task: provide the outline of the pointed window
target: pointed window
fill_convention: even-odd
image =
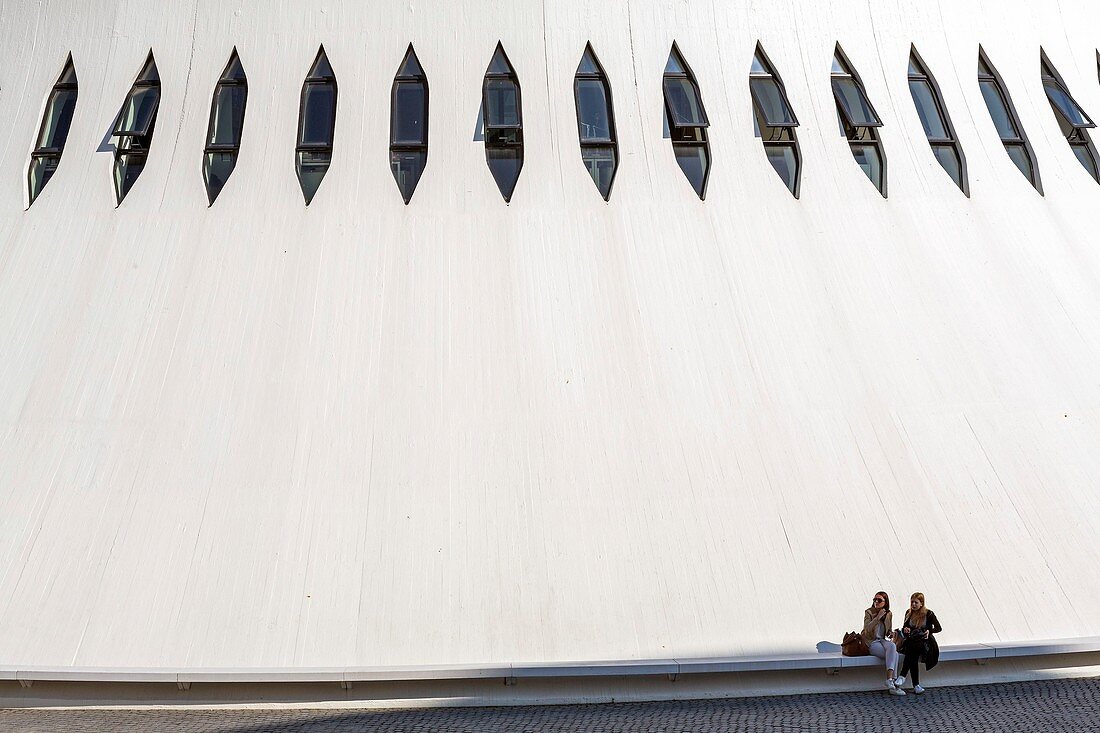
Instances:
[[[115,153],[114,180],[117,201],[120,205],[144,169],[152,139],[159,107],[161,88],[159,74],[151,51],[146,63],[130,91],[116,120],[113,135],[117,139]]]
[[[884,197],[886,196],[886,158],[875,128],[882,127],[882,122],[867,97],[860,79],[851,67],[838,44],[835,51],[831,72],[831,81],[836,103],[838,117],[842,132],[849,142],[851,151],[856,162]]]
[[[761,139],[769,162],[794,196],[798,198],[801,168],[800,154],[795,129],[799,124],[787,98],[781,78],[775,72],[762,48],[758,43],[750,70],[749,82],[754,114],[754,135]]]
[[[707,129],[709,123],[694,76],[674,42],[663,75],[663,87],[665,107],[665,117],[677,162],[700,199],[704,199],[711,164]]]
[[[505,201],[509,203],[523,166],[523,147],[522,114],[520,88],[517,77],[500,43],[498,44],[484,78],[482,110],[486,158],[488,166]]]
[[[393,84],[391,95],[390,158],[391,170],[406,205],[409,203],[426,165],[428,150],[428,110],[429,92],[426,77],[413,48],[410,44]]]
[[[969,196],[965,159],[937,84],[920,59],[914,46],[912,47],[908,71],[908,81],[911,94],[919,117],[935,158],[965,194]]]
[[[1039,173],[1029,141],[1017,115],[1010,96],[999,75],[986,56],[983,49],[979,48],[978,79],[980,89],[993,123],[1011,161],[1041,194],[1042,191]]]
[[[582,161],[605,201],[609,199],[618,161],[617,142],[610,88],[605,74],[589,43],[583,54],[575,76],[575,94],[579,137]]]
[[[76,74],[70,53],[60,76],[51,91],[40,127],[35,147],[31,155],[31,161],[28,175],[29,189],[29,203],[33,204],[58,167],[68,136],[77,101],[78,87]]]
[[[1046,56],[1041,50],[1041,72],[1044,89],[1062,132],[1079,162],[1095,181],[1100,182],[1100,170],[1098,170],[1097,154],[1087,129],[1097,127],[1072,96],[1064,82]]]
[[[203,163],[203,173],[210,205],[215,201],[235,167],[241,142],[248,92],[246,75],[235,48],[220,78],[214,92]]]
[[[296,157],[296,170],[307,207],[311,203],[331,163],[334,138],[337,104],[337,82],[332,68],[322,45],[304,83],[301,96]]]

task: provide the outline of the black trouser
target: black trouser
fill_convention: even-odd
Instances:
[[[910,639],[906,641],[905,646],[904,659],[900,675],[907,678],[911,675],[912,682],[914,686],[919,685],[919,664],[926,651],[926,647],[923,640]]]

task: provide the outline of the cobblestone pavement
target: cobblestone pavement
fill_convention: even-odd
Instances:
[[[1023,733],[1100,732],[1100,678],[935,689],[920,697],[893,698],[881,693],[826,694],[797,697],[750,698],[710,701],[571,706],[374,711],[321,710],[242,711],[94,711],[0,710],[0,731],[24,733],[130,731],[188,733],[556,733],[726,733],[734,730],[767,733],[912,733],[921,731],[977,733],[1011,731]]]

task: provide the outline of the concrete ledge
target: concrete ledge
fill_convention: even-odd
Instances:
[[[479,665],[448,665],[306,668],[195,668],[191,669],[149,668],[0,666],[0,681],[37,682],[146,683],[175,683],[187,690],[192,683],[263,683],[336,683],[498,679],[510,682],[526,679],[570,679],[592,677],[642,677],[716,674],[845,669],[878,666],[883,662],[875,657],[844,657],[838,652],[801,654],[751,655],[724,657],[635,660],[605,660],[537,663],[502,663]],[[1100,637],[1081,638],[1017,642],[999,642],[941,646],[941,661],[958,661],[1100,653]]]

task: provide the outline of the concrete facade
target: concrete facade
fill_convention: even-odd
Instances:
[[[897,612],[920,589],[945,625],[945,644],[1100,636],[1100,236],[1100,189],[1073,158],[1038,81],[1041,46],[1087,112],[1100,116],[1100,9],[1095,2],[680,0],[410,2],[193,0],[160,6],[126,0],[6,1],[0,13],[0,485],[0,662],[12,665],[276,668],[618,659],[802,652],[858,626],[874,590],[890,591]],[[501,200],[476,137],[483,74],[499,39],[523,86],[525,164],[510,205]],[[692,68],[709,112],[713,165],[705,202],[689,188],[662,133],[661,73],[674,40]],[[406,207],[387,167],[390,85],[410,41],[429,79],[432,106],[427,170]],[[621,161],[610,203],[604,203],[579,161],[572,75],[590,41],[612,84]],[[781,76],[798,117],[803,170],[799,200],[788,193],[753,135],[747,71],[758,40]],[[292,168],[300,88],[322,43],[340,87],[333,165],[308,208]],[[151,48],[160,70],[163,97],[148,165],[126,200],[116,208],[105,135]],[[839,41],[883,120],[890,195],[885,200],[864,177],[839,134],[828,69]],[[240,163],[215,204],[208,208],[200,162],[214,85],[235,46],[250,80]],[[70,51],[80,80],[79,103],[60,169],[28,210],[25,173],[46,98]],[[965,198],[932,157],[906,84],[911,43],[937,80],[968,161],[971,196]],[[979,42],[1004,78],[1038,159],[1045,195],[1037,193],[1006,157],[975,81]]]

